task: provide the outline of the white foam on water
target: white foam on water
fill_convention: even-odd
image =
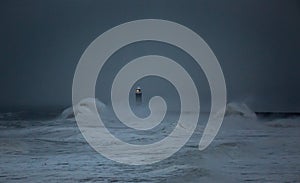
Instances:
[[[92,106],[94,103],[95,102],[97,109],[99,112],[105,110],[106,106],[104,103],[97,99],[91,98],[88,98],[81,100],[79,103],[74,106],[72,106],[66,109],[61,113],[60,118],[65,119],[73,118],[80,113],[87,114],[94,113],[94,114],[98,111],[92,111]]]

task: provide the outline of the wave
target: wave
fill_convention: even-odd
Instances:
[[[225,108],[225,117],[230,116],[237,116],[249,119],[253,119],[253,120],[257,119],[257,117],[256,113],[249,108],[245,103],[241,103],[231,102],[227,104]],[[219,118],[222,117],[221,112],[224,110],[220,110],[213,115],[215,118]]]
[[[94,101],[95,102],[97,110],[99,111],[103,111],[106,109],[106,105],[104,103],[97,99],[91,98],[88,98],[81,100],[79,103],[74,106],[67,108],[61,113],[59,118],[64,119],[68,119],[73,118],[77,115],[81,113],[82,114],[91,114],[91,113],[95,114],[98,112],[96,111],[92,111],[92,105],[94,105]]]
[[[225,116],[236,115],[241,116],[246,118],[255,119],[257,118],[256,114],[244,103],[238,103],[232,102],[227,104],[226,109]]]

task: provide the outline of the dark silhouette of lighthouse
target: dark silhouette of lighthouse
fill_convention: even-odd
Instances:
[[[140,87],[137,87],[135,90],[136,105],[141,105],[142,103],[142,91]]]

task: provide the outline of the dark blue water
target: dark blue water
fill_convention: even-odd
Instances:
[[[300,136],[300,121],[298,117],[270,118],[265,117],[257,120],[247,119],[237,116],[226,117],[217,137],[211,145],[204,151],[198,151],[198,144],[205,124],[200,124],[189,142],[179,151],[169,158],[158,163],[142,166],[133,166],[121,164],[105,158],[90,147],[81,134],[74,119],[62,119],[58,117],[62,109],[49,109],[12,112],[0,112],[0,182],[250,182],[300,182],[300,148],[299,144]],[[127,132],[125,129],[120,131],[120,127],[113,125],[111,131],[122,133],[120,137],[137,140],[141,137]]]

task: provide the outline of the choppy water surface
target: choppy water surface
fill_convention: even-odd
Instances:
[[[74,119],[24,119],[12,116],[17,115],[5,113],[0,115],[0,182],[202,182],[300,182],[300,118],[269,119],[260,119],[256,120],[244,118],[238,115],[226,117],[217,138],[205,151],[199,151],[197,146],[201,137],[201,132],[205,124],[200,124],[189,142],[178,152],[168,159],[155,164],[144,166],[131,166],[122,164],[106,159],[91,148],[82,136]],[[168,126],[173,125],[167,123],[154,133],[146,134],[133,133],[117,123],[112,119],[109,126],[110,130],[119,134],[119,137],[133,143],[143,141],[160,139],[169,133]],[[207,118],[204,113],[201,118]]]

